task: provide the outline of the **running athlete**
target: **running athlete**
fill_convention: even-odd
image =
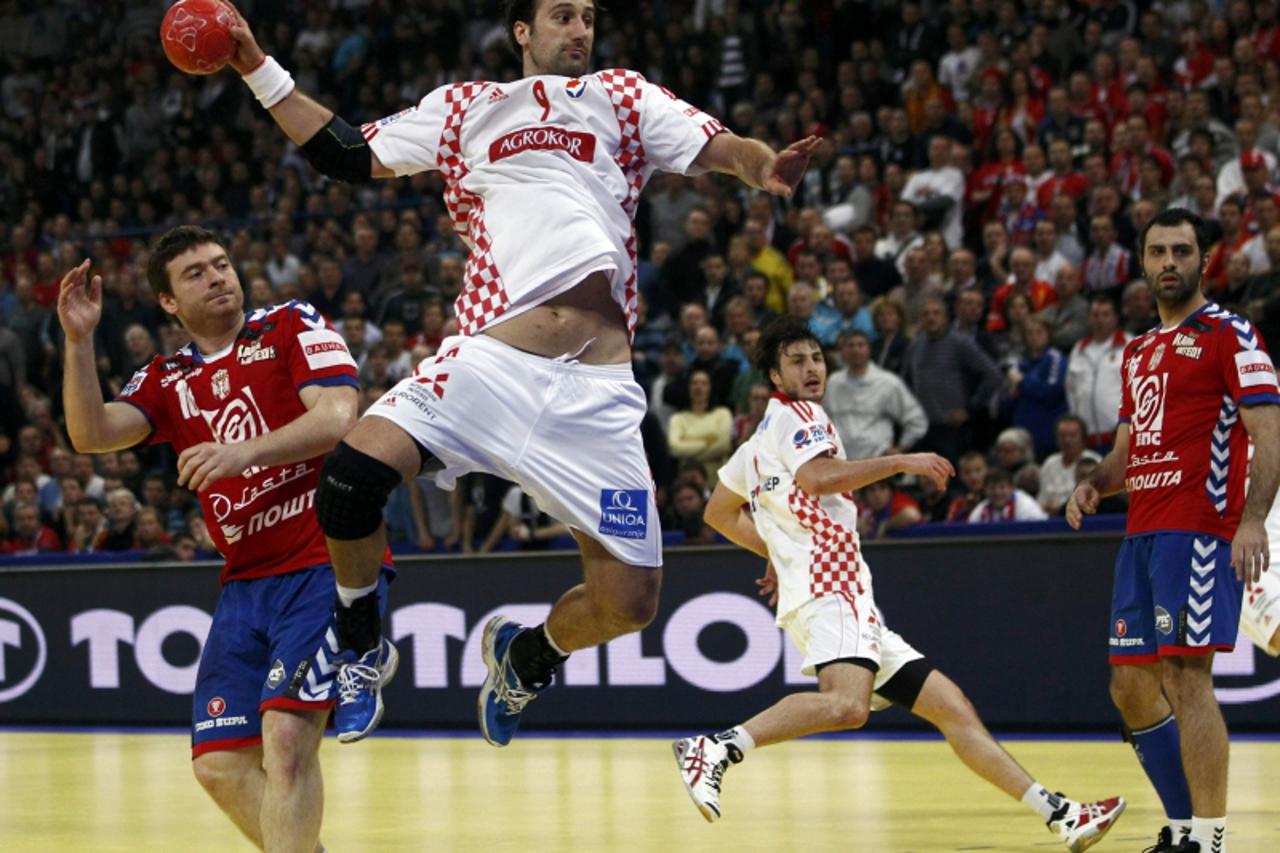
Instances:
[[[585,581],[562,595],[543,625],[527,629],[499,616],[486,625],[482,652],[489,672],[479,698],[480,726],[489,744],[509,744],[526,704],[546,686],[569,653],[645,627],[655,614],[660,584],[661,541],[651,478],[639,431],[646,400],[630,369],[630,340],[636,324],[635,212],[642,186],[656,169],[691,175],[718,170],[773,194],[790,196],[819,140],[810,137],[777,154],[762,142],[736,137],[710,116],[630,70],[589,71],[597,10],[589,0],[525,0],[506,4],[508,31],[526,76],[513,82],[464,81],[435,89],[408,110],[356,129],[295,88],[290,75],[260,49],[242,18],[233,31],[239,45],[233,63],[263,105],[319,172],[352,183],[439,169],[456,230],[471,247],[464,288],[454,307],[460,332],[375,404],[326,461],[316,503],[338,579],[340,641],[361,655],[374,655],[382,629],[370,593],[385,544],[382,512],[388,493],[406,478],[426,474],[447,489],[468,471],[486,471],[516,482],[543,510],[572,529],[582,555]]]
[[[1113,449],[1071,495],[1065,516],[1078,529],[1084,514],[1094,512],[1101,497],[1126,490],[1130,496],[1126,535],[1116,562],[1110,634],[1111,695],[1124,720],[1127,735],[1169,818],[1153,849],[1221,853],[1225,848],[1229,736],[1213,691],[1212,663],[1215,650],[1232,650],[1239,629],[1244,585],[1258,582],[1270,563],[1265,522],[1280,480],[1280,392],[1271,359],[1250,323],[1207,300],[1200,290],[1207,244],[1203,222],[1184,208],[1163,211],[1145,230],[1139,244],[1146,280],[1158,303],[1161,325],[1127,343],[1124,352],[1120,421]],[[1249,439],[1256,447],[1251,467],[1247,458]]]
[[[1037,812],[1072,852],[1086,849],[1102,838],[1126,808],[1119,797],[1079,804],[1038,784],[991,736],[961,689],[886,625],[874,601],[870,569],[861,556],[852,491],[903,472],[929,478],[942,490],[955,471],[943,457],[930,453],[887,456],[859,461],[847,461],[841,440],[821,405],[827,376],[821,345],[803,321],[785,317],[769,325],[759,343],[757,365],[775,391],[759,427],[719,472],[719,481],[705,512],[707,522],[733,542],[770,560],[760,588],[777,606],[777,620],[805,655],[801,672],[818,677],[819,691],[794,694],[724,733],[679,739],[673,747],[683,781],[698,810],[712,823],[720,817],[720,794],[724,774],[754,747],[774,744],[818,732],[861,728],[871,712],[896,703],[939,728],[962,761],[979,776]]]
[[[86,284],[88,260],[66,274],[61,283],[57,312],[66,336],[64,402],[68,432],[78,452],[105,452],[142,444],[171,444],[178,453],[178,483],[197,492],[210,535],[224,558],[221,593],[199,663],[193,698],[192,768],[200,783],[250,841],[267,850],[317,850],[323,807],[323,788],[317,751],[334,698],[332,574],[323,537],[311,510],[324,456],[356,419],[357,368],[340,336],[305,302],[293,302],[244,314],[240,281],[216,235],[202,228],[182,225],[164,234],[153,248],[146,275],[161,307],[190,333],[192,342],[172,354],[157,356],[136,372],[116,400],[104,403],[95,366],[93,335],[102,311],[102,280],[96,275]],[[362,694],[357,685],[338,684],[343,701]],[[392,653],[382,676],[389,680],[397,663]],[[379,582],[379,603],[385,600],[385,580]]]

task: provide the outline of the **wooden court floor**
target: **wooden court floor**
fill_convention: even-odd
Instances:
[[[501,751],[476,738],[378,738],[346,747],[327,739],[322,752],[328,797],[323,839],[331,851],[748,851],[857,851],[861,853],[926,853],[930,851],[1048,851],[1061,849],[1034,816],[967,773],[940,740],[813,739],[757,751],[726,775],[722,821],[706,824],[686,797],[665,739],[526,738]],[[166,734],[60,734],[0,732],[0,849],[7,853],[117,851],[235,851],[252,849],[204,796],[191,775],[186,736]],[[1151,842],[1160,820],[1158,804],[1128,747],[1111,740],[1012,740],[1006,746],[1041,782],[1080,798],[1122,793],[1131,803],[1125,817],[1096,851],[1138,851]],[[1280,852],[1280,741],[1254,741],[1233,744],[1229,843],[1232,853]]]

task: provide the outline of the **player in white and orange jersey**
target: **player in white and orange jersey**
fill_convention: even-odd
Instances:
[[[861,728],[871,712],[896,703],[939,728],[962,761],[978,775],[1040,814],[1071,851],[1082,851],[1100,840],[1124,811],[1125,801],[1117,797],[1091,803],[1078,803],[1039,785],[991,736],[960,688],[887,626],[874,600],[870,570],[861,553],[852,491],[903,472],[933,479],[941,489],[954,473],[949,462],[933,453],[898,455],[847,461],[841,440],[821,405],[827,377],[821,345],[803,321],[784,317],[767,327],[759,343],[757,365],[775,391],[758,428],[719,472],[720,479],[706,510],[706,520],[726,537],[770,561],[761,589],[777,603],[777,620],[805,655],[802,672],[818,677],[819,691],[793,694],[736,727],[719,734],[684,738],[673,745],[681,776],[699,811],[711,822],[719,818],[722,776],[751,749],[819,732]]]
[[[639,426],[645,410],[645,396],[631,374],[630,340],[636,321],[635,211],[642,188],[655,169],[692,175],[712,170],[735,175],[751,187],[786,196],[797,185],[819,140],[806,138],[778,154],[762,142],[736,137],[711,117],[630,70],[589,72],[597,10],[591,0],[513,0],[507,3],[508,33],[523,64],[524,78],[509,82],[471,81],[442,86],[408,110],[356,129],[294,88],[292,77],[260,49],[242,17],[232,31],[239,49],[231,64],[319,172],[350,182],[440,170],[454,227],[471,248],[464,286],[455,306],[459,333],[373,406],[327,461],[315,504],[337,574],[339,639],[366,663],[375,663],[381,626],[369,596],[385,540],[381,514],[388,492],[406,478],[425,473],[447,488],[467,471],[487,471],[516,482],[545,512],[571,527],[581,548],[585,578],[555,604],[545,624],[528,630],[498,616],[486,627],[483,653],[490,672],[478,702],[481,728],[490,744],[508,744],[528,701],[547,685],[568,653],[644,627],[655,614],[661,575],[660,531]],[[369,694],[377,693],[376,669],[366,666]]]

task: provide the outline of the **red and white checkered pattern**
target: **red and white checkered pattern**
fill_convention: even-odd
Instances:
[[[812,536],[810,556],[810,592],[813,598],[834,594],[849,597],[862,594],[864,590],[859,577],[858,540],[856,532],[834,521],[821,506],[817,498],[805,492],[794,484],[788,496],[789,507],[799,522]]]
[[[455,303],[455,313],[460,334],[471,335],[478,333],[503,314],[510,305],[510,299],[492,255],[490,235],[484,225],[484,203],[477,197],[471,209],[470,218],[470,231],[473,247],[466,264],[464,286]]]
[[[628,184],[628,194],[622,205],[632,222],[632,230],[626,244],[632,270],[624,287],[625,311],[629,334],[633,337],[637,322],[636,298],[637,290],[637,246],[634,219],[644,181],[645,151],[640,135],[640,101],[642,97],[644,78],[635,72],[622,69],[601,71],[598,75],[610,97],[620,129],[620,142],[613,157]]]
[[[491,85],[482,81],[454,84],[446,91],[445,100],[448,108],[438,148],[438,165],[446,183],[444,199],[456,232],[472,247],[465,269],[463,289],[454,303],[459,332],[464,335],[475,335],[504,313],[510,305],[510,299],[492,255],[490,235],[485,227],[483,199],[463,188],[462,183],[468,173],[460,145],[462,128],[468,108]]]
[[[478,96],[488,88],[489,84],[481,82],[467,82],[452,85],[446,90],[445,101],[448,108],[438,146],[438,166],[446,184],[444,198],[456,232],[469,243],[469,213],[477,197],[462,188],[461,183],[468,173],[462,153],[460,141],[462,126],[468,109]]]

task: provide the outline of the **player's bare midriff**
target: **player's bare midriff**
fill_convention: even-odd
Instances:
[[[627,363],[630,359],[630,345],[623,311],[611,295],[611,283],[607,273],[598,271],[563,293],[508,320],[499,323],[481,332],[514,347],[538,355],[553,358],[566,354],[573,355],[584,364],[608,364]]]

